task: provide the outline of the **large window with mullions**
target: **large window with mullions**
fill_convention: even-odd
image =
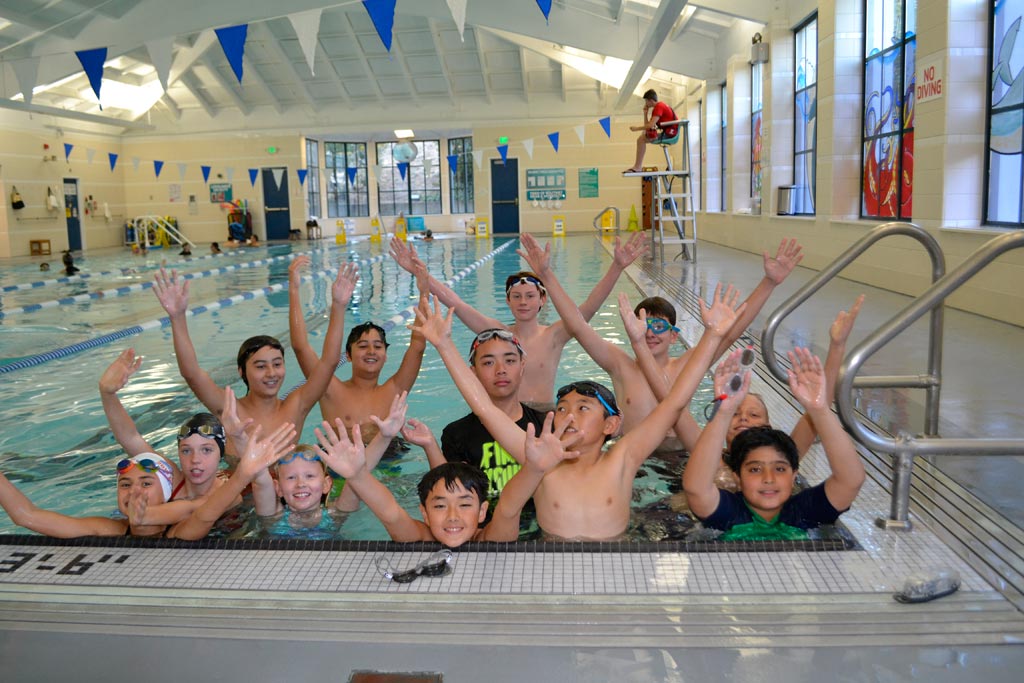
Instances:
[[[1024,124],[1024,49],[1014,49],[1024,13],[1024,0],[989,0],[990,14],[989,51],[990,55],[986,169],[986,186],[984,200],[985,223],[1024,228]]]
[[[864,29],[864,73],[862,135],[862,193],[861,216],[868,217],[911,219],[912,213],[914,130],[914,82],[916,39],[916,0],[865,0]]]
[[[794,97],[794,162],[795,210],[796,214],[815,215],[816,187],[816,101],[817,25],[817,14],[795,30],[795,51],[796,63]]]
[[[348,217],[362,217],[369,216],[369,200],[367,178],[366,143],[358,142],[325,142],[325,168],[327,176],[327,214],[329,218]]]
[[[388,142],[376,144],[377,162],[380,168],[378,183],[379,214],[388,216],[442,214],[439,154],[440,145],[438,140],[410,141],[417,151],[411,161],[401,161],[403,149],[399,150],[398,159],[395,153],[396,146],[404,143]]]

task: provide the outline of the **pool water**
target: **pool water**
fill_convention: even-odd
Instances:
[[[161,453],[176,457],[175,431],[191,414],[204,410],[177,373],[169,327],[163,327],[0,376],[0,469],[39,506],[77,515],[110,515],[115,508],[113,462],[123,454],[110,433],[96,389],[100,374],[129,345],[146,360],[120,396],[144,437]],[[244,292],[287,283],[290,252],[310,253],[313,273],[347,260],[378,259],[361,269],[361,280],[346,315],[345,330],[367,320],[382,323],[415,303],[417,294],[413,279],[386,256],[386,245],[365,240],[342,246],[324,243],[297,242],[235,251],[219,256],[187,260],[155,251],[142,258],[117,249],[91,254],[76,260],[83,273],[103,273],[95,277],[0,294],[0,311],[16,311],[23,306],[150,281],[162,258],[182,272],[192,273],[270,259],[269,263],[190,280],[190,308]],[[17,312],[0,318],[0,365],[80,343],[165,315],[154,295],[148,288],[30,312]],[[284,290],[190,317],[189,329],[202,365],[218,383],[244,391],[234,362],[240,342],[255,334],[270,334],[288,346],[288,295]],[[525,268],[511,244],[488,260],[479,261],[510,240],[482,240],[458,238],[416,244],[434,276],[446,282],[473,264],[477,267],[455,284],[455,290],[468,304],[501,320],[512,320],[505,303],[504,281],[506,274]],[[429,345],[410,401],[409,416],[425,421],[438,437],[445,424],[469,412],[437,354]],[[634,507],[658,511],[655,522],[635,524],[644,537],[661,537],[665,528],[688,529],[688,522],[662,501],[679,490],[679,462],[652,459],[638,474],[634,490]],[[559,278],[577,301],[583,299],[611,262],[605,248],[591,235],[558,239],[553,260]],[[419,517],[416,486],[427,464],[420,448],[414,447],[383,463],[376,473],[415,517]],[[320,349],[326,327],[330,279],[322,276],[302,285],[302,296],[313,347]],[[555,386],[582,379],[611,382],[574,340],[565,347]],[[628,347],[617,309],[617,293],[624,290],[635,303],[638,289],[624,276],[591,323],[605,338]],[[364,508],[347,519],[340,532],[345,539],[370,540],[388,537],[379,522]],[[39,273],[36,263],[16,265],[0,276],[0,286],[62,278],[62,272]],[[389,359],[381,376],[388,377],[398,368],[410,335],[404,325],[391,322]],[[293,387],[303,378],[293,355],[286,352],[286,386]],[[468,350],[473,334],[456,320],[452,334],[458,347]],[[320,418],[316,407],[306,421],[301,442],[315,442],[313,430]],[[5,515],[0,515],[0,533],[22,533]],[[545,322],[554,321],[556,314],[550,304],[541,314]],[[707,402],[698,395],[693,406]],[[344,366],[337,375],[349,376]]]

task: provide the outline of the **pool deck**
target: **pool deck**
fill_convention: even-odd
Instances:
[[[52,680],[60,676],[112,680],[135,678],[146,662],[151,680],[181,680],[182,675],[273,680],[291,677],[347,680],[351,671],[437,671],[448,681],[545,681],[826,680],[1017,680],[1024,660],[1024,535],[1019,495],[1005,500],[1004,485],[1019,490],[1021,456],[935,459],[915,467],[911,532],[882,531],[874,522],[889,511],[889,457],[863,451],[869,479],[843,522],[860,544],[855,550],[803,552],[458,552],[451,575],[398,585],[379,576],[372,552],[270,551],[7,545],[0,539],[0,643],[6,680]],[[947,316],[943,434],[1024,433],[1024,417],[1005,415],[1022,368],[1013,360],[1024,338],[1020,329],[953,312]],[[677,302],[684,337],[692,341],[700,331],[692,288],[710,290],[721,276],[749,291],[760,277],[760,257],[702,243],[699,263],[642,264],[627,273],[646,295],[661,294]],[[857,329],[871,329],[905,304],[908,298],[840,280],[794,315],[784,335],[823,352],[831,317],[864,289],[871,290]],[[963,578],[959,593],[930,603],[904,606],[891,597],[908,576],[951,568]],[[792,401],[759,362],[754,389],[764,394],[774,423],[786,429],[799,417]],[[885,429],[916,429],[914,397],[879,399],[875,412]],[[800,268],[776,291],[755,327],[812,273]],[[827,477],[828,463],[816,445],[800,468],[811,482]],[[883,363],[915,362],[914,338],[885,355]],[[423,551],[392,554],[395,566],[415,565]],[[984,345],[991,370],[974,362],[979,345]],[[1006,401],[991,415],[982,408],[998,400],[1003,386]],[[978,424],[979,413],[999,424]]]

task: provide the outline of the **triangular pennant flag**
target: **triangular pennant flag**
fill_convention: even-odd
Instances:
[[[150,59],[165,93],[169,86],[169,76],[173,59],[173,36],[146,42],[145,46],[148,52]]]
[[[508,146],[506,143],[505,145],[501,145],[497,147],[502,160],[502,163],[505,164],[507,160],[508,152]]]
[[[585,129],[584,125],[577,125],[574,129],[582,145],[586,144],[584,140]]]
[[[480,169],[482,165],[483,150],[474,150],[472,153],[474,160],[475,168]]]
[[[531,139],[523,140],[522,143],[530,159],[534,158],[533,157],[534,145],[534,141],[531,137]]]
[[[409,162],[399,162],[397,165],[399,171],[402,179],[405,181],[409,167]]]
[[[466,11],[467,0],[447,0],[447,4],[460,34],[460,38],[464,41],[464,30]]]
[[[204,181],[204,183],[208,183],[211,170],[211,167],[207,165],[201,165],[201,169]]]
[[[140,164],[140,158],[136,156],[132,156],[132,162],[134,170],[134,171],[138,172]]]
[[[232,183],[235,172],[235,167],[225,167],[225,175],[228,181]]]
[[[32,57],[24,59],[11,61],[25,104],[31,104],[33,95],[33,91],[38,79],[38,69],[40,61],[39,57]]]
[[[447,156],[448,161],[451,173],[457,173],[458,165],[458,154],[452,154]]]
[[[114,171],[115,169],[118,158],[118,154],[114,153],[108,153],[108,156],[110,168],[111,171]]]
[[[549,133],[547,137],[553,146],[555,151],[557,152],[559,147],[559,132]]]
[[[396,0],[362,0],[362,4],[367,11],[380,37],[388,52],[390,52],[392,41],[392,35],[395,12]]]
[[[297,175],[300,185],[300,186],[304,186],[305,181],[308,173],[308,169],[297,169]]]
[[[103,67],[107,54],[107,47],[88,50],[76,51],[76,54],[85,71],[91,86],[98,99],[100,99],[100,91],[102,83]]]
[[[315,51],[321,18],[322,9],[316,9],[303,12],[295,13],[288,16],[299,42],[301,48],[306,58],[311,74],[315,75],[314,69]]]
[[[552,4],[552,0],[537,0],[538,5],[544,15],[546,20],[549,24],[549,16]]]
[[[69,161],[69,157],[74,145],[70,143],[64,143],[64,148],[66,161]]]
[[[215,31],[225,55],[239,83],[241,83],[243,75],[243,66],[244,46],[247,34],[247,24],[217,29]]]
[[[180,180],[184,180],[187,170],[187,163],[179,162],[177,165]]]
[[[273,178],[276,188],[280,191],[283,187],[284,175],[286,171],[286,168],[280,167],[275,167],[271,169]]]
[[[164,163],[165,162],[158,160],[154,160],[153,165],[154,163],[154,168],[155,176],[159,179]]]
[[[350,166],[346,168],[349,184],[354,186],[358,168]],[[379,167],[376,167],[374,173],[375,173],[375,177],[379,179]]]
[[[96,150],[91,148],[87,148],[86,152],[87,162],[88,164],[92,164],[96,151]]]
[[[380,179],[383,168],[381,164],[375,164],[372,168],[374,176],[378,183],[380,182]],[[355,177],[353,172],[350,177],[351,178]]]
[[[254,188],[259,172],[259,169],[248,169],[249,176],[250,178],[251,184]]]
[[[610,122],[610,116],[607,116],[600,119],[599,122],[606,134],[609,138],[611,137]]]

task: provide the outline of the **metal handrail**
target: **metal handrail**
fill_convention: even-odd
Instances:
[[[611,211],[614,213],[614,229],[617,234],[620,230],[620,210],[614,206],[607,206],[596,215],[593,221],[593,228],[599,232],[603,232],[604,228],[598,223],[606,212]]]
[[[917,302],[878,329],[869,339],[878,339],[878,345],[871,348],[868,354],[864,342],[848,356],[849,360],[841,370],[836,395],[840,419],[860,442],[895,455],[892,512],[889,519],[878,521],[887,528],[909,529],[909,487],[913,456],[890,440],[885,440],[868,431],[859,421],[853,409],[853,387],[920,388],[926,389],[925,434],[934,437],[938,432],[943,334],[943,297],[918,310],[918,304],[927,296],[927,292]],[[917,239],[926,249],[932,261],[932,291],[949,277],[945,275],[945,257],[936,239],[917,225],[904,222],[890,222],[878,226],[866,234],[783,303],[771,316],[762,335],[762,350],[767,368],[781,381],[788,379],[776,356],[774,340],[781,322],[800,305],[870,247],[883,238],[902,235]],[[907,327],[926,311],[931,313],[929,330],[927,375],[855,376],[868,355]],[[918,311],[911,319],[905,317],[911,309]],[[852,366],[855,357],[859,362]]]
[[[914,455],[982,454],[991,455],[1018,455],[1024,452],[1024,439],[952,438],[939,437],[936,430],[916,437],[903,432],[892,438],[884,437],[869,430],[856,418],[853,388],[859,384],[855,375],[869,357],[928,311],[941,309],[945,299],[983,268],[1004,252],[1024,246],[1024,231],[1015,231],[995,238],[984,244],[956,268],[937,281],[916,300],[869,336],[850,352],[841,368],[836,390],[837,407],[841,421],[860,442],[874,449],[892,453],[895,459],[890,517],[878,523],[888,528],[909,528],[910,478]]]

